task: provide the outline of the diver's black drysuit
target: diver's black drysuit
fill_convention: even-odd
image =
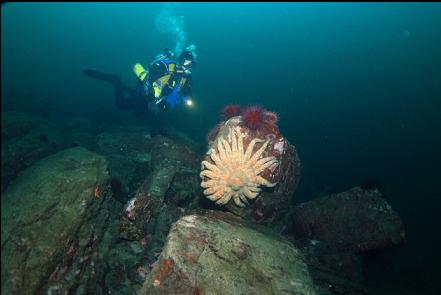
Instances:
[[[141,88],[142,86],[140,81],[135,90],[123,84],[119,76],[100,72],[91,69],[87,69],[82,72],[88,76],[96,79],[106,81],[112,84],[114,88],[115,99],[116,107],[120,110],[133,110],[137,116],[146,114],[148,110],[148,103],[149,99],[148,95],[144,94]]]
[[[116,105],[119,110],[133,110],[136,116],[143,116],[149,111],[149,103],[155,100],[154,94],[152,91],[151,83],[163,76],[167,73],[167,69],[164,69],[160,64],[152,64],[149,70],[149,78],[147,82],[143,82],[139,81],[135,89],[130,88],[123,84],[119,76],[100,72],[90,69],[83,70],[83,73],[88,76],[96,79],[110,82],[114,87],[115,99]],[[180,89],[180,94],[184,96],[192,96],[192,83],[191,75],[185,75],[186,79],[187,80],[182,89]],[[168,84],[163,87],[161,96],[166,97],[173,91],[172,82],[178,78],[180,74],[178,73],[173,73]],[[164,99],[160,104],[159,109],[166,110],[166,102]],[[145,83],[150,83],[149,84],[146,91]]]

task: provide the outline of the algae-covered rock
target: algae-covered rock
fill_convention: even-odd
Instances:
[[[104,199],[104,193],[108,179],[107,163],[104,158],[83,148],[78,147],[65,150],[43,159],[24,171],[2,196],[1,209],[1,259],[1,286],[2,294],[33,294],[44,291],[46,282],[56,270],[59,263],[70,256],[77,246],[82,247],[97,242],[95,238],[98,234],[92,226],[82,228],[85,218],[98,214]]]
[[[382,194],[377,190],[366,190],[356,187],[347,191],[310,201],[299,205],[292,210],[291,215],[291,219],[288,231],[298,239],[316,240],[325,243],[331,247],[340,251],[355,252],[362,252],[368,250],[383,248],[389,246],[400,244],[405,241],[405,235],[404,226],[397,212],[382,198]]]
[[[199,155],[194,152],[184,145],[175,142],[163,136],[155,136],[149,145],[152,151],[152,172],[145,176],[144,181],[136,192],[134,197],[127,202],[124,209],[121,214],[120,223],[120,237],[129,240],[140,240],[148,233],[148,226],[152,219],[156,219],[159,213],[168,216],[172,221],[166,226],[160,231],[167,230],[168,232],[168,227],[173,221],[178,206],[183,205],[190,207],[196,204],[188,204],[197,199],[198,181]],[[150,228],[151,232],[156,230]]]
[[[40,126],[45,124],[45,120],[42,120],[39,116],[18,112],[1,112],[1,137],[2,141],[7,140],[18,137],[24,135],[28,133],[32,130]]]
[[[103,155],[108,159],[111,176],[119,182],[122,190],[125,193],[136,190],[136,187],[140,184],[151,169],[151,151],[150,144],[151,140],[150,131],[148,128],[133,127],[129,128],[118,127],[113,127],[104,129],[96,135],[94,139],[94,150]],[[121,198],[124,203],[127,199]]]
[[[114,261],[109,272],[106,276],[106,284],[112,293],[127,293],[127,290],[140,287],[150,269],[149,266],[157,260],[157,256],[161,251],[172,223],[176,221],[187,209],[196,207],[199,177],[198,173],[200,156],[186,146],[163,136],[159,135],[153,137],[144,148],[151,151],[151,172],[144,175],[144,180],[135,193],[133,198],[128,201],[121,212],[119,223],[119,241],[113,250],[123,261]]]
[[[2,140],[1,149],[1,167],[2,172],[1,177],[2,191],[6,189],[10,182],[16,177],[19,172],[28,167],[38,160],[59,150],[62,145],[62,133],[60,128],[55,124],[45,120],[37,116],[30,114],[15,112],[2,112],[1,119],[1,136]]]
[[[278,237],[262,233],[247,226],[239,219],[230,213],[213,212],[208,214],[194,214],[181,217],[172,227],[169,233],[166,244],[157,263],[152,270],[138,294],[322,294],[314,284],[303,255],[293,244]]]
[[[193,150],[188,146],[161,135],[157,135],[152,138],[151,142],[152,160],[157,166],[165,160],[169,161],[180,170],[185,170],[187,166],[192,168],[196,167],[200,168],[200,163],[201,157]]]

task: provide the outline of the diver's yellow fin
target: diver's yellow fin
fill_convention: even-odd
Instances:
[[[141,81],[143,81],[148,77],[149,73],[140,63],[136,63],[133,67],[133,70],[135,74],[140,80]]]

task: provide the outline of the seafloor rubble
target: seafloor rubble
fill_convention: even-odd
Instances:
[[[241,109],[237,106],[224,110],[225,118],[209,133],[207,155],[199,155],[189,139],[171,128],[167,135],[153,134],[149,127],[97,125],[85,118],[76,118],[55,122],[31,113],[2,112],[2,199],[1,227],[2,231],[1,294],[274,294],[368,294],[362,274],[363,265],[362,252],[405,243],[404,229],[400,219],[378,192],[356,188],[290,208],[289,203],[299,182],[300,160],[295,147],[284,138],[277,126],[277,116],[261,108]],[[223,174],[237,172],[233,178]],[[230,186],[230,191],[223,189],[221,185]],[[204,191],[216,185],[210,192]],[[225,162],[236,169],[231,170]],[[255,164],[246,166],[251,160]]]

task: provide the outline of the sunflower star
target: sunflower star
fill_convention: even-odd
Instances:
[[[248,203],[247,199],[253,199],[257,197],[261,190],[259,186],[263,185],[269,187],[273,187],[277,183],[271,183],[259,175],[263,170],[278,162],[274,156],[259,158],[268,146],[269,140],[265,141],[261,139],[255,138],[250,142],[245,152],[243,142],[244,135],[231,129],[231,144],[221,136],[218,140],[216,153],[215,148],[211,148],[208,153],[214,164],[207,161],[202,161],[201,165],[202,169],[207,168],[200,173],[202,180],[201,187],[205,188],[204,193],[207,198],[221,205],[227,204],[232,197],[237,206],[243,207]],[[264,142],[260,148],[252,155],[254,144]]]

